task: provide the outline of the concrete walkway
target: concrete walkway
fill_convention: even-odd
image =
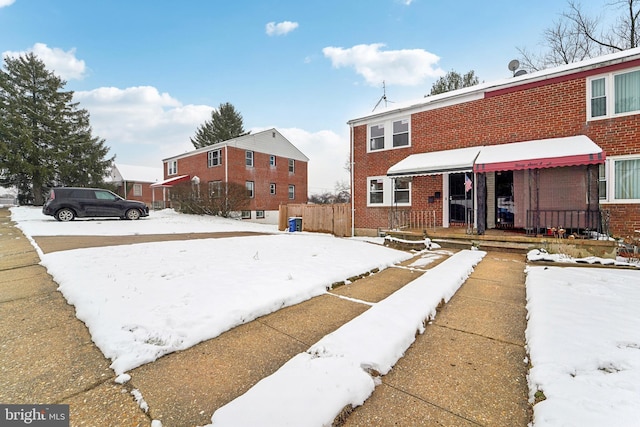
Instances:
[[[160,419],[165,427],[209,424],[213,411],[243,393],[261,379],[274,372],[287,360],[308,348],[320,338],[366,310],[367,305],[329,295],[324,295],[245,324],[187,350],[174,353],[129,372],[133,378],[125,385],[115,384],[109,362],[93,344],[84,324],[75,318],[73,307],[68,305],[47,273],[29,242],[11,223],[7,209],[0,209],[0,403],[70,403],[71,425],[148,426],[152,419]],[[523,255],[489,253],[468,280],[387,376],[368,401],[349,416],[347,426],[477,425],[498,426],[527,426],[528,418],[525,353],[523,345],[525,325]],[[380,301],[422,273],[407,269],[391,268],[336,289],[332,292],[370,302]],[[139,390],[150,408],[148,414],[141,410],[130,393],[134,389]]]

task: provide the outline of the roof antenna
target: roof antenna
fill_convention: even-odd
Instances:
[[[379,106],[382,101],[384,101],[384,105],[386,109],[387,105],[387,102],[391,102],[393,101],[388,101],[386,94],[386,85],[384,79],[382,83],[383,87],[383,94],[381,98],[380,98],[372,111],[373,112]]]

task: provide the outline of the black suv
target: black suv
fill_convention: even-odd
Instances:
[[[42,210],[43,214],[53,216],[59,221],[70,221],[77,217],[119,217],[123,219],[137,220],[141,217],[146,217],[149,213],[148,207],[143,202],[127,200],[108,190],[91,188],[58,187],[51,190]]]

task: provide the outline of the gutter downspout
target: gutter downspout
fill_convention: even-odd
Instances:
[[[353,124],[350,124],[350,172],[351,208],[351,236],[354,237],[355,235],[355,207],[354,203],[355,198],[354,175],[354,131]]]

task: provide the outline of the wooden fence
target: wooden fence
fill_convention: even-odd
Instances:
[[[280,205],[279,212],[279,230],[287,230],[289,227],[289,218],[302,218],[302,231],[330,233],[338,237],[342,237],[351,236],[351,211],[350,204],[289,204],[287,205]]]

